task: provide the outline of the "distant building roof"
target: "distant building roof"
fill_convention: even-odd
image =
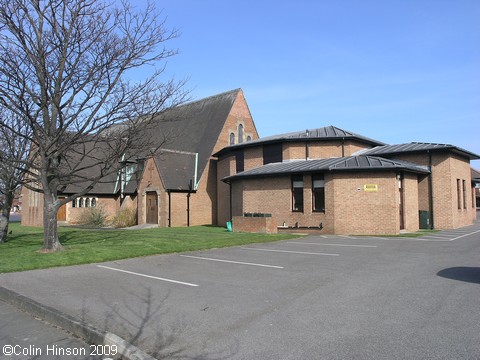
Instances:
[[[471,168],[471,177],[473,182],[480,183],[480,172],[477,170],[473,168]]]
[[[297,132],[293,132],[277,135],[265,137],[255,140],[229,146],[223,149],[214,155],[219,156],[227,152],[246,147],[258,146],[260,144],[264,144],[280,142],[300,141],[339,140],[356,140],[374,146],[385,145],[385,143],[333,126],[320,127],[322,128],[309,129]]]
[[[336,158],[309,160],[295,161],[268,164],[261,167],[241,172],[235,175],[224,178],[223,181],[228,182],[242,178],[257,177],[263,177],[285,175],[299,173],[326,172],[345,171],[368,171],[391,170],[402,170],[417,173],[421,173],[425,174],[429,173],[428,169],[424,167],[404,161],[394,160],[371,156],[365,156],[361,155],[342,158]]]
[[[451,151],[467,157],[472,160],[475,159],[480,159],[480,155],[471,152],[453,145],[447,144],[428,143],[418,142],[412,142],[403,144],[378,146],[372,149],[364,150],[359,151],[357,154],[368,155],[391,155],[405,153],[411,153],[433,151]]]

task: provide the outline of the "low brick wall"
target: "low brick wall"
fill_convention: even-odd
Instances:
[[[270,234],[277,233],[277,227],[276,223],[272,217],[252,217],[238,216],[234,216],[232,220],[233,230],[235,232],[265,233]]]

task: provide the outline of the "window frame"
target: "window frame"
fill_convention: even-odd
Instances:
[[[294,212],[303,213],[304,211],[304,179],[303,174],[299,174],[295,175],[291,175],[291,200],[292,212]],[[297,186],[300,181],[301,183],[301,187]],[[297,201],[300,200],[298,197],[299,196],[301,197],[301,201]],[[297,204],[301,206],[296,206]]]
[[[312,174],[312,212],[319,213],[325,213],[325,183],[324,174],[322,173],[320,174]],[[320,199],[323,206],[322,205],[320,209],[317,209],[317,197],[320,196]],[[317,181],[321,181],[323,185],[319,186],[316,186],[315,183]]]

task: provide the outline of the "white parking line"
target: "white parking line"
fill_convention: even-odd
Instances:
[[[289,253],[299,254],[314,255],[336,256],[339,256],[339,254],[324,253],[308,252],[293,251],[281,250],[272,249],[256,248],[246,248],[242,247],[241,249],[247,250],[262,251],[272,252]]]
[[[283,266],[279,266],[262,264],[245,262],[234,261],[228,260],[211,258],[194,256],[184,255],[180,255],[178,256],[189,258],[205,260],[210,261],[222,262],[235,264],[246,265],[256,266],[260,267],[273,268],[283,269],[284,267]]]
[[[371,248],[375,248],[378,246],[372,245],[360,245],[342,244],[335,244],[319,243],[301,242],[286,242],[292,244],[297,244],[316,245],[325,245],[330,246],[349,247],[354,247]]]
[[[119,269],[101,265],[97,265],[97,267],[116,271],[139,276],[158,280],[189,286],[193,287],[197,287],[200,286],[195,284],[169,279],[163,278],[135,272]]]
[[[448,242],[451,240],[447,239],[429,239],[413,237],[399,237],[397,238],[393,237],[391,238],[380,238],[378,239],[389,241],[414,241],[433,242]]]
[[[454,238],[449,240],[449,241],[453,241],[467,236],[475,234],[480,232],[480,230],[477,230],[477,231],[470,233],[465,234]]]

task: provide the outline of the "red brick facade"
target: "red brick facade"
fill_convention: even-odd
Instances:
[[[264,145],[273,143],[259,141],[256,128],[242,90],[228,93],[235,94],[223,123],[217,126],[218,137],[212,144],[212,156],[208,159],[204,168],[198,169],[197,182],[191,190],[167,190],[154,158],[148,158],[145,162],[136,193],[125,196],[116,195],[86,195],[85,199],[95,197],[96,206],[104,209],[110,220],[123,208],[130,207],[137,210],[138,225],[153,221],[162,227],[213,224],[224,226],[226,222],[233,219],[234,231],[248,231],[275,232],[277,228],[309,228],[332,234],[395,234],[402,230],[415,231],[419,229],[419,211],[430,212],[434,227],[438,229],[451,229],[471,224],[476,217],[474,188],[471,179],[469,157],[462,157],[461,152],[444,151],[395,154],[392,158],[409,162],[431,169],[431,173],[410,171],[327,171],[323,173],[324,209],[317,211],[314,207],[313,173],[301,173],[303,181],[303,211],[293,211],[292,175],[271,176],[256,178],[242,178],[227,184],[221,180],[242,171],[260,168],[264,165]],[[375,146],[375,141],[353,135],[321,138],[311,138],[308,134],[294,139],[277,140],[275,157],[286,163],[316,159],[346,158]],[[43,202],[42,195],[24,189],[22,219],[24,225],[42,226]],[[84,209],[69,203],[65,207],[65,221],[72,224],[77,223]],[[273,217],[244,218],[243,213],[268,213]],[[152,218],[151,211],[152,198],[157,205],[156,212]]]

